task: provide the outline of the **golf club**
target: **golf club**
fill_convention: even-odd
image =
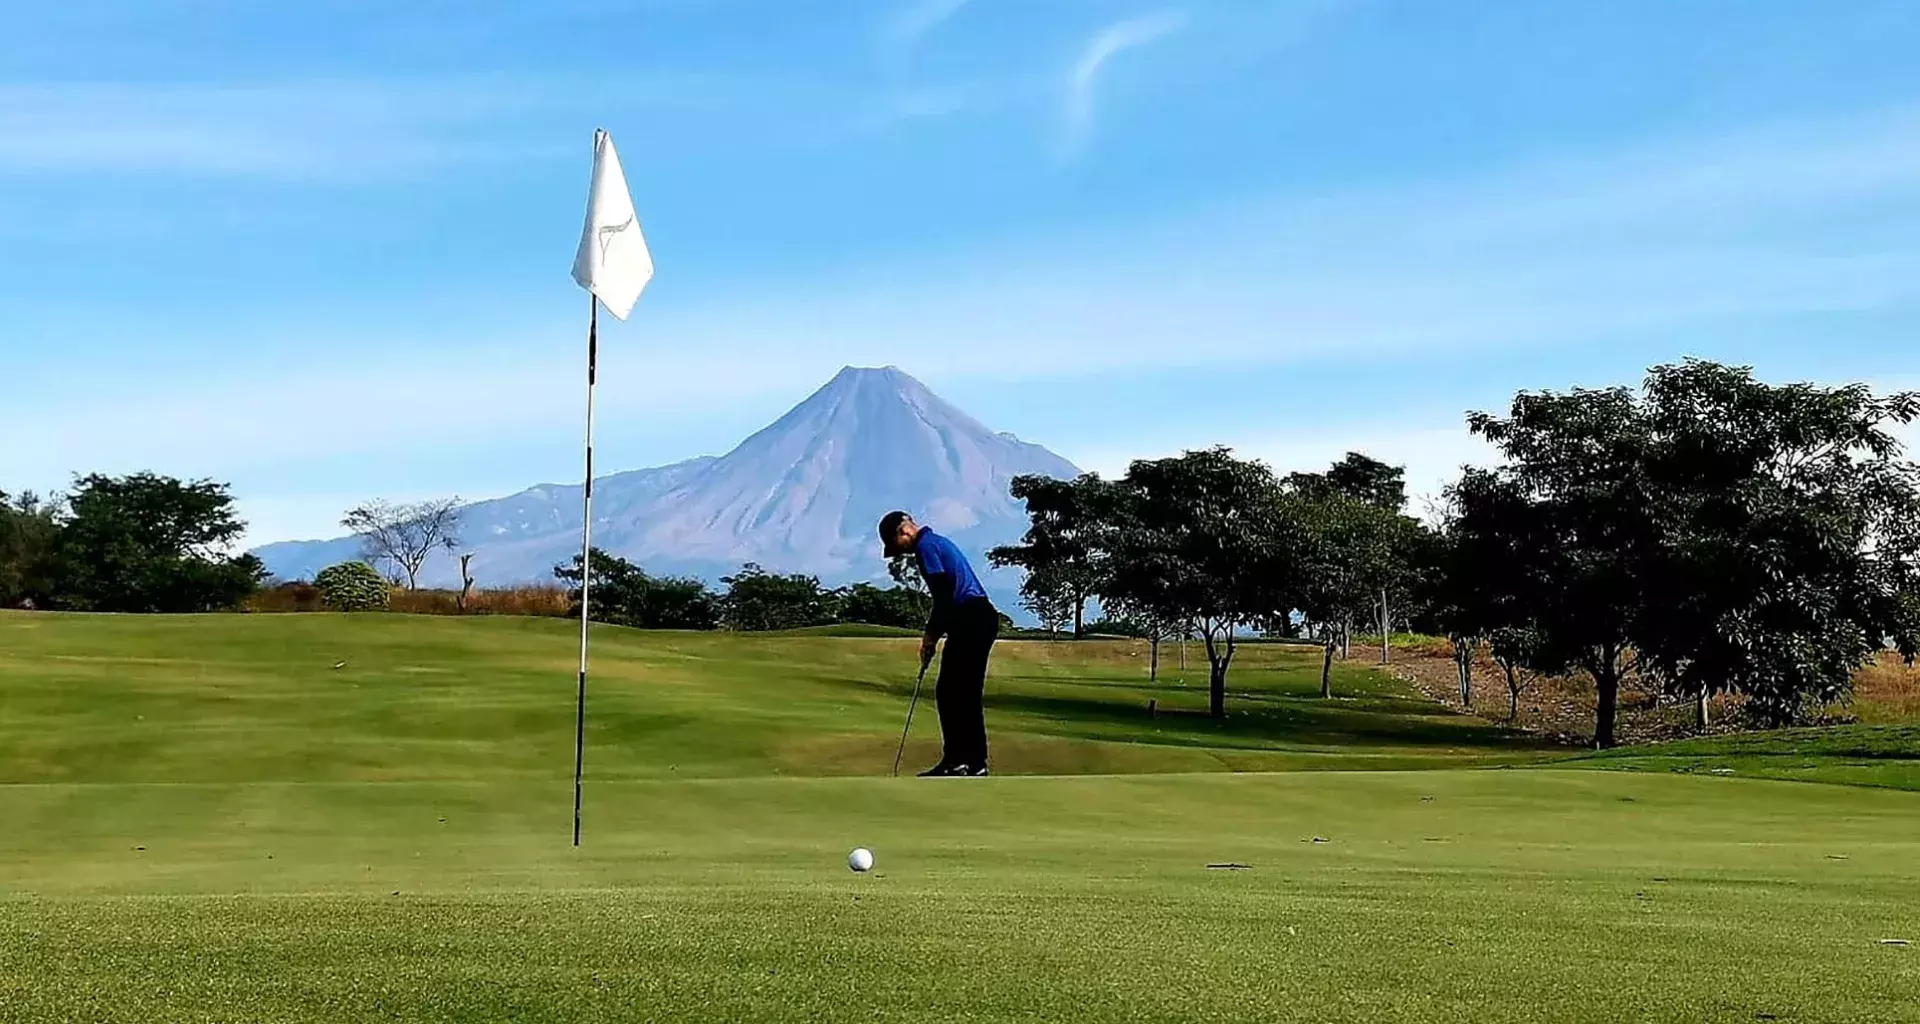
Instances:
[[[931,663],[931,659],[925,659],[922,663],[917,677],[909,707],[905,725],[891,773],[893,777],[897,777],[899,768],[911,726],[911,722],[926,671]]]

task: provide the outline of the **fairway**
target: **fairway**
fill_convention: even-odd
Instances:
[[[571,690],[564,623],[339,616],[131,618],[0,615],[0,1019],[11,1021],[741,1020],[1890,1021],[1919,1019],[1920,950],[1881,941],[1920,936],[1920,793],[1665,773],[1542,769],[1543,751],[1423,705],[1370,671],[1341,669],[1334,708],[1318,706],[1308,652],[1250,647],[1229,724],[1145,715],[1145,700],[1202,708],[1201,686],[1144,689],[1144,668],[1119,645],[1009,644],[997,658],[988,715],[1006,775],[986,780],[884,779],[910,679],[912,640],[598,633],[585,845],[569,847]],[[843,861],[856,844],[876,851],[877,871],[854,876]],[[931,721],[914,752],[932,755]]]

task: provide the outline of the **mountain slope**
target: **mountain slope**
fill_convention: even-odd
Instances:
[[[978,563],[997,599],[1012,610],[1013,575],[986,572],[984,550],[1017,538],[1025,528],[1024,510],[1007,493],[1012,477],[1025,473],[1070,477],[1079,471],[1046,448],[990,430],[897,368],[867,369],[848,367],[803,402],[726,454],[596,480],[594,543],[657,572],[689,573],[712,579],[752,560],[774,571],[813,573],[829,584],[884,577],[872,524],[889,509],[904,508],[954,538]],[[547,485],[465,508],[461,531],[483,585],[550,579],[552,567],[577,553],[580,522],[580,486]],[[268,545],[256,551],[277,576],[299,578],[357,552],[352,538]],[[455,573],[450,559],[429,565],[426,580],[450,583]]]

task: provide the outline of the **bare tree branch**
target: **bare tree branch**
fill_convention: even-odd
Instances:
[[[452,551],[459,545],[458,526],[460,499],[456,497],[398,504],[378,499],[348,511],[340,522],[361,538],[364,556],[370,564],[390,563],[403,576],[408,590],[417,589],[419,572],[427,559],[436,548]]]

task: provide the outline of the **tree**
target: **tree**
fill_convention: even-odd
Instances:
[[[1414,594],[1426,622],[1446,637],[1451,647],[1463,706],[1472,707],[1472,669],[1482,640],[1488,628],[1486,612],[1483,603],[1486,590],[1484,573],[1474,564],[1459,526],[1457,505],[1446,500],[1433,510],[1440,524],[1418,554],[1419,567]]]
[[[593,547],[591,551],[593,575],[588,614],[593,621],[644,629],[711,630],[718,627],[721,616],[721,599],[701,579],[654,576],[627,560]],[[554,577],[570,585],[571,614],[578,617],[581,599],[581,556],[575,554],[570,563],[554,567]]]
[[[1299,489],[1297,484],[1286,506],[1292,523],[1295,568],[1293,590],[1294,603],[1323,647],[1322,697],[1331,697],[1330,665],[1352,621],[1370,614],[1377,596],[1383,589],[1403,584],[1409,575],[1409,555],[1415,542],[1414,524],[1400,514],[1331,490]]]
[[[466,552],[458,556],[461,587],[456,599],[457,609],[462,612],[466,610],[475,581],[470,570],[471,562],[474,557],[474,552]]]
[[[1323,473],[1290,473],[1285,482],[1290,489],[1307,497],[1317,499],[1334,493],[1377,508],[1395,512],[1403,511],[1406,503],[1404,468],[1390,465],[1357,452],[1350,452]]]
[[[409,590],[417,589],[419,573],[427,558],[436,550],[454,551],[460,543],[458,535],[459,498],[453,497],[398,505],[381,498],[349,510],[340,523],[361,539],[364,555],[369,564],[389,563]]]
[[[1322,501],[1337,496],[1396,515],[1402,513],[1406,504],[1404,467],[1393,466],[1357,452],[1349,452],[1326,471],[1319,473],[1294,472],[1284,480],[1291,491],[1309,500]],[[1391,598],[1409,582],[1407,573],[1395,570],[1412,565],[1412,559],[1402,552],[1399,558],[1378,564],[1380,580],[1376,603],[1370,595],[1368,614],[1379,627],[1381,642],[1381,664],[1388,664],[1393,620]],[[1362,617],[1356,606],[1341,623],[1343,645],[1352,618]],[[1418,529],[1405,529],[1408,539],[1417,538]]]
[[[1594,681],[1597,697],[1594,745],[1604,748],[1614,746],[1620,682],[1630,669],[1636,623],[1642,622],[1643,572],[1660,541],[1656,512],[1661,498],[1644,472],[1653,438],[1647,415],[1627,388],[1519,394],[1505,419],[1479,412],[1469,415],[1469,427],[1504,452],[1509,463],[1480,477],[1460,495],[1462,528],[1481,538],[1504,537],[1515,571],[1502,579],[1504,601],[1527,609],[1536,628],[1528,659],[1531,668],[1554,676],[1578,667]]]
[[[1645,606],[1634,639],[1640,659],[1669,692],[1693,699],[1703,727],[1708,697],[1720,692],[1740,692],[1747,710],[1772,725],[1784,725],[1847,695],[1854,672],[1890,642],[1910,663],[1920,648],[1920,469],[1902,458],[1902,447],[1890,429],[1920,418],[1920,393],[1875,396],[1867,387],[1770,386],[1754,379],[1749,369],[1691,360],[1649,371],[1643,406],[1653,438],[1644,472],[1658,495],[1660,539],[1643,572]]]
[[[314,578],[314,585],[319,591],[326,607],[342,612],[384,610],[390,605],[390,584],[373,567],[362,561],[351,561],[334,565],[320,571]]]
[[[1506,625],[1492,629],[1488,638],[1490,653],[1503,672],[1509,699],[1509,724],[1517,721],[1519,697],[1533,681],[1533,676],[1524,669],[1530,662],[1535,641],[1533,628],[1529,625]]]
[[[928,593],[925,581],[918,570],[915,555],[908,553],[892,556],[886,561],[890,578],[894,581],[895,585],[923,595]]]
[[[30,491],[13,498],[0,491],[0,607],[32,606],[47,607],[52,606],[60,526],[57,502],[40,498]]]
[[[730,629],[748,631],[784,630],[832,623],[837,615],[832,593],[822,589],[817,577],[803,574],[779,575],[766,572],[758,564],[748,563],[737,573],[721,580],[728,588],[723,601],[723,623]]]
[[[1086,604],[1102,591],[1105,578],[1103,532],[1110,519],[1105,513],[1112,485],[1091,473],[1069,481],[1042,475],[1017,475],[1011,482],[1011,496],[1024,501],[1031,524],[1019,544],[996,547],[989,552],[989,559],[995,566],[1016,566],[1026,570],[1022,593],[1031,599],[1027,606],[1045,621],[1039,610],[1054,611],[1063,608],[1070,613],[1075,639],[1082,635]]]
[[[1134,462],[1114,495],[1108,513],[1108,595],[1124,607],[1149,611],[1163,621],[1177,621],[1201,635],[1209,658],[1210,715],[1224,718],[1227,675],[1235,652],[1237,631],[1290,607],[1292,528],[1282,512],[1279,485],[1265,465],[1234,458],[1228,449],[1220,447],[1169,458]]]
[[[1181,636],[1182,624],[1179,620],[1167,617],[1164,612],[1148,607],[1138,607],[1109,598],[1103,602],[1103,608],[1111,617],[1092,624],[1089,628],[1095,635],[1104,633],[1138,637],[1148,641],[1150,649],[1149,676],[1150,684],[1156,682],[1161,645],[1166,641]]]
[[[1081,626],[1075,620],[1075,603],[1062,585],[1045,574],[1028,576],[1023,583],[1021,601],[1022,607],[1039,621],[1043,630],[1056,639],[1071,623],[1077,639]]]
[[[1764,720],[1781,725],[1848,693],[1852,672],[1888,643],[1909,660],[1920,654],[1920,470],[1906,460],[1891,428],[1920,419],[1920,394],[1873,395],[1866,387],[1769,386],[1755,380],[1749,369],[1691,360],[1650,370],[1640,396],[1627,389],[1520,394],[1505,420],[1475,413],[1469,424],[1507,453],[1509,465],[1479,476],[1462,515],[1478,537],[1499,539],[1518,571],[1502,575],[1503,601],[1525,615],[1507,615],[1509,663],[1552,675],[1576,666],[1594,678],[1598,695],[1595,743],[1613,745],[1620,678],[1631,669],[1704,708],[1712,693],[1737,691]]]
[[[79,478],[68,500],[68,513],[59,530],[56,559],[57,603],[74,609],[110,612],[202,612],[231,608],[258,589],[266,574],[260,560],[249,554],[229,555],[226,550],[244,531],[245,525],[235,514],[227,485],[206,481],[187,482],[147,473],[116,477],[94,474]]]

